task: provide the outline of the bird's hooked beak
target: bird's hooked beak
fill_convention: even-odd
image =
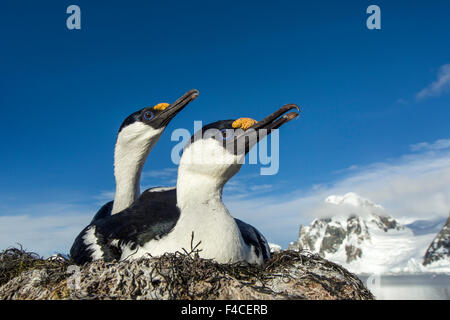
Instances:
[[[300,110],[296,104],[287,104],[260,121],[255,123],[247,128],[243,127],[237,130],[234,139],[234,154],[243,154],[248,153],[251,148],[262,139],[268,135],[274,130],[279,128],[286,123],[298,117]],[[287,112],[295,109],[298,111]]]
[[[300,108],[295,104],[286,104],[278,110],[268,116],[262,120],[256,123],[249,128],[255,130],[265,129],[269,131],[268,134],[270,134],[270,130],[277,129],[282,126],[282,125],[299,116]],[[299,112],[291,112],[287,113],[285,112],[295,109]]]
[[[162,104],[154,107],[162,111],[158,116],[161,120],[161,127],[166,126],[175,116],[177,114],[192,101],[196,99],[199,95],[199,91],[195,89],[189,91],[182,96],[170,105]]]

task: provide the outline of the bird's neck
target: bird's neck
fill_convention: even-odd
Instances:
[[[116,189],[113,206],[111,214],[117,213],[129,207],[140,195],[140,181],[142,170],[148,155],[152,148],[159,138],[159,134],[153,138],[148,140],[148,143],[144,144],[135,144],[140,146],[138,147],[133,147],[133,144],[128,144],[122,142],[119,136],[116,144],[114,158],[114,172],[116,183]]]
[[[134,167],[132,168],[128,167],[123,170],[121,169],[115,170],[116,174],[116,188],[113,207],[111,214],[117,213],[127,208],[137,199],[140,194],[140,179],[142,167]]]
[[[225,207],[222,201],[222,197],[223,187],[226,181],[217,177],[206,175],[202,173],[194,171],[187,167],[180,165],[178,172],[177,185],[177,206],[182,210],[186,208],[214,206],[223,210]]]

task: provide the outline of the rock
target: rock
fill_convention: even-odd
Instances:
[[[21,273],[0,286],[0,299],[365,299],[373,299],[373,296],[356,276],[340,266],[322,258],[318,255],[303,252],[287,251],[275,252],[265,266],[260,267],[238,264],[220,264],[200,258],[194,254],[168,254],[155,258],[145,258],[138,260],[109,263],[99,260],[80,267],[67,265],[67,277],[52,277],[52,273],[45,269],[29,270]]]
[[[315,219],[310,226],[300,226],[299,236],[297,240],[289,245],[288,249],[293,250],[306,250],[317,253],[323,257],[337,253],[340,249],[345,249],[346,258],[347,264],[362,257],[362,249],[360,248],[365,241],[370,241],[370,237],[368,225],[368,221],[361,217],[352,215],[347,218],[327,218]],[[379,217],[374,215],[372,217]]]
[[[438,233],[429,246],[425,254],[423,262],[424,266],[441,262],[448,262],[450,258],[450,212],[449,216],[445,224],[440,232]]]

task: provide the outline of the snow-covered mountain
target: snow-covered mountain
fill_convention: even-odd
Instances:
[[[333,195],[325,199],[325,207],[322,212],[329,217],[315,219],[310,226],[301,226],[298,240],[290,244],[289,249],[301,249],[315,252],[328,259],[344,266],[355,273],[383,273],[441,271],[450,273],[450,265],[441,264],[438,269],[422,265],[422,261],[428,246],[435,237],[435,233],[416,234],[409,228],[387,214],[383,207],[354,193],[348,193],[342,196]]]
[[[450,263],[450,212],[449,216],[444,226],[440,232],[436,236],[428,248],[425,255],[423,262],[423,266],[438,266],[443,265]]]

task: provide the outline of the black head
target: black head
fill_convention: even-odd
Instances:
[[[286,123],[298,116],[297,112],[287,112],[293,109],[299,110],[298,106],[294,104],[287,104],[259,122],[250,118],[243,118],[217,121],[204,126],[191,137],[190,144],[201,139],[213,139],[217,141],[232,154],[237,155],[242,155],[248,153],[251,148],[262,139],[274,130],[279,128]]]
[[[198,90],[193,89],[189,91],[172,104],[164,103],[160,103],[154,106],[144,108],[129,115],[123,122],[119,130],[119,134],[122,130],[122,129],[136,122],[140,122],[146,125],[150,126],[154,129],[160,129],[166,127],[171,120],[188,104],[195,99],[196,99],[199,94]]]

